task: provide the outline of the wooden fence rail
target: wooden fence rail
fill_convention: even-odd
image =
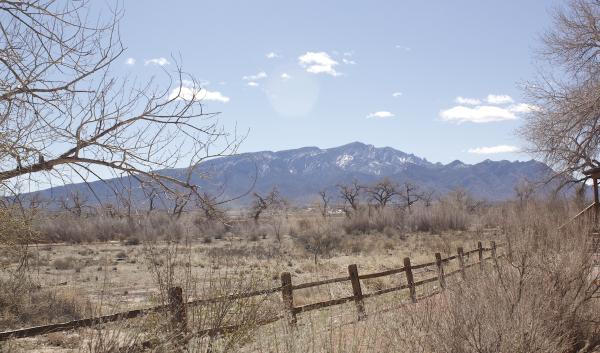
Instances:
[[[442,291],[447,287],[446,279],[460,273],[462,278],[466,279],[466,269],[478,265],[482,271],[485,262],[491,259],[496,269],[498,265],[497,247],[503,246],[492,241],[490,248],[485,248],[480,241],[477,248],[466,252],[461,248],[457,248],[457,254],[442,259],[441,253],[436,253],[434,262],[419,264],[412,264],[410,258],[406,257],[403,261],[403,267],[375,273],[359,274],[357,264],[348,265],[348,276],[300,284],[293,284],[291,274],[287,272],[281,273],[281,286],[272,288],[205,299],[198,299],[184,302],[181,287],[169,288],[169,304],[143,309],[139,309],[108,315],[77,320],[73,321],[0,332],[0,341],[11,339],[30,337],[56,332],[88,327],[139,317],[152,313],[166,311],[171,313],[171,325],[174,331],[184,333],[187,329],[187,306],[194,306],[266,295],[281,292],[285,313],[269,319],[265,319],[261,324],[270,323],[287,316],[289,324],[294,326],[297,322],[297,315],[301,313],[342,304],[353,301],[356,307],[358,320],[363,320],[367,315],[364,302],[365,299],[384,294],[408,289],[410,298],[413,303],[417,301],[416,288],[429,283],[437,282]],[[294,291],[324,285],[351,281],[353,295],[350,296],[299,306],[294,306]],[[404,272],[406,279],[406,284],[378,290],[368,293],[363,293],[361,281],[386,276],[394,275]],[[198,331],[194,335],[212,335],[235,330],[237,325],[215,328]],[[415,281],[415,270],[435,267],[436,276]],[[458,259],[458,269],[445,273],[444,268],[449,262]],[[479,261],[465,265],[465,259],[476,253]],[[488,258],[483,255],[487,252],[492,253]]]

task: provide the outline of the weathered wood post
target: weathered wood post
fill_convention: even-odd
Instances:
[[[293,289],[291,275],[289,272],[283,272],[281,275],[281,285],[282,297],[283,303],[287,310],[289,315],[288,321],[293,327],[297,322],[296,314],[294,309],[293,296]]]
[[[184,334],[187,330],[187,318],[186,307],[183,298],[182,287],[171,287],[168,291],[169,308],[171,312],[171,326],[174,332],[180,335]]]
[[[480,272],[481,270],[483,273],[484,267],[483,252],[483,248],[482,243],[480,240],[477,245],[478,247],[478,256]]]
[[[459,266],[462,278],[463,278],[464,281],[466,278],[465,268],[464,259],[464,252],[462,247],[458,247],[457,250]]]
[[[435,259],[437,270],[438,280],[441,288],[444,289],[446,288],[446,284],[444,274],[443,263],[442,258],[440,253],[435,253]]]
[[[494,267],[498,270],[497,252],[497,249],[495,241],[491,241],[491,255],[494,263]]]
[[[354,300],[356,305],[358,316],[358,321],[363,320],[366,316],[362,291],[360,280],[358,273],[357,264],[352,264],[348,266],[348,271],[350,279],[352,284]]]
[[[410,297],[412,302],[415,303],[417,302],[415,285],[414,278],[412,270],[411,262],[409,257],[405,257],[404,260],[404,268],[409,289]]]

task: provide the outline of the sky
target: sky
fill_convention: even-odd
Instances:
[[[177,62],[202,83],[205,110],[218,113],[226,128],[249,132],[239,152],[288,149],[310,146],[328,148],[359,141],[380,147],[387,146],[437,162],[447,163],[457,159],[471,164],[488,159],[528,160],[532,157],[520,151],[526,144],[515,133],[526,115],[537,107],[527,104],[521,86],[536,75],[536,53],[540,48],[540,35],[551,26],[551,13],[561,2],[511,0],[497,1],[467,0],[445,1],[229,1],[125,1],[120,33],[126,49],[119,67],[127,75],[147,79],[161,70],[174,70]]]

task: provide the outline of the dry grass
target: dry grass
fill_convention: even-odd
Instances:
[[[168,287],[183,286],[185,299],[204,298],[278,286],[281,271],[291,272],[294,284],[346,275],[348,264],[357,263],[362,274],[402,266],[402,257],[410,256],[414,263],[431,262],[433,253],[454,254],[458,245],[470,250],[480,240],[510,241],[513,252],[512,262],[501,262],[500,272],[488,265],[486,276],[479,276],[476,266],[470,270],[468,282],[454,281],[450,290],[435,299],[377,314],[379,310],[394,308],[407,299],[407,293],[390,294],[367,300],[368,321],[354,324],[356,312],[352,303],[329,309],[300,315],[298,328],[291,331],[284,320],[260,328],[257,322],[282,312],[280,296],[276,294],[246,300],[216,303],[190,308],[187,325],[193,330],[243,323],[241,328],[225,335],[194,338],[186,343],[189,352],[265,352],[349,352],[440,352],[572,351],[596,345],[598,323],[592,314],[598,312],[597,293],[590,294],[590,261],[582,247],[586,229],[574,228],[558,233],[555,226],[566,217],[569,205],[538,202],[527,206],[510,204],[480,207],[474,210],[441,203],[425,208],[413,207],[410,214],[395,209],[363,210],[353,218],[294,215],[287,219],[278,237],[266,220],[261,224],[236,221],[226,228],[189,217],[174,224],[179,231],[159,237],[155,231],[138,229],[133,236],[115,238],[124,241],[81,245],[47,245],[34,247],[30,257],[37,266],[32,283],[42,287],[22,287],[14,290],[51,305],[34,307],[30,299],[2,314],[4,328],[80,317],[90,312],[105,313],[167,302]],[[141,351],[142,343],[155,337],[155,352],[176,350],[176,332],[171,331],[168,316],[152,315],[141,319],[80,331],[80,351],[103,353],[124,347],[131,352]],[[337,283],[294,292],[295,305],[301,305],[351,295],[349,283]],[[40,338],[34,342],[66,351],[72,348],[76,333]],[[403,283],[402,277],[391,277],[363,281],[364,293]],[[160,224],[171,230],[171,221],[145,219],[139,222],[147,227]],[[9,342],[12,350],[29,348],[26,339]],[[353,230],[355,225],[363,222],[366,216],[366,232]],[[418,292],[424,294],[433,289],[433,285]],[[544,322],[561,323],[559,329]],[[69,301],[74,298],[85,298],[85,302]]]

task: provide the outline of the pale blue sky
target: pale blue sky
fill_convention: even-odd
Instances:
[[[205,104],[206,110],[222,112],[221,119],[228,127],[236,123],[239,130],[251,129],[249,134],[240,151],[278,150],[308,146],[331,147],[355,141],[391,147],[444,164],[458,158],[471,164],[485,159],[531,159],[526,155],[510,152],[488,154],[474,153],[500,150],[507,151],[523,145],[513,132],[522,123],[523,112],[533,108],[524,105],[519,83],[535,76],[535,51],[539,46],[539,35],[550,26],[550,11],[561,2],[555,1],[311,1],[281,1],[127,1],[121,28],[122,39],[127,49],[122,59],[122,72],[141,78],[150,77],[164,62],[150,59],[166,58],[169,63],[161,67],[169,70],[174,69],[172,56],[182,59],[181,63],[186,71],[207,82],[203,87],[212,94]],[[457,97],[469,98],[459,103]]]

